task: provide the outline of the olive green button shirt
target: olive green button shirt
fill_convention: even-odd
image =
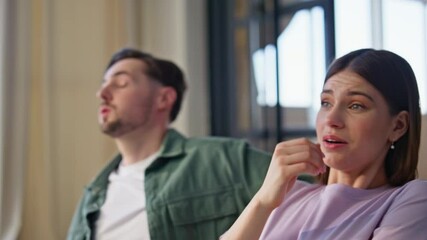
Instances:
[[[186,239],[201,239],[205,240],[216,239],[228,229],[237,218],[262,184],[270,162],[271,155],[252,148],[245,141],[233,139],[212,137],[202,138],[186,138],[171,128],[167,133],[158,158],[145,170],[146,209],[151,240]],[[100,209],[105,200],[109,174],[118,167],[122,157],[118,155],[86,188],[83,196],[75,213],[67,236],[67,240],[93,239],[95,223],[98,217]],[[127,239],[124,235],[122,239]]]

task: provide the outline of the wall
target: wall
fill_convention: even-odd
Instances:
[[[188,84],[188,90],[181,114],[174,125],[189,135],[194,136],[209,134],[208,99],[209,99],[207,87],[206,58],[207,50],[206,41],[206,28],[205,23],[206,13],[204,0],[177,0],[171,1],[165,0],[157,1],[145,0],[142,9],[141,17],[142,29],[140,37],[141,45],[144,50],[154,53],[160,57],[168,58],[176,62],[179,66],[183,68],[187,78]]]

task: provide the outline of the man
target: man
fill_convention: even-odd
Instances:
[[[123,49],[115,54],[108,65],[102,85],[97,94],[101,101],[98,116],[100,125],[103,132],[115,139],[120,154],[88,185],[73,218],[68,235],[68,240],[87,239],[149,239],[153,240],[180,239],[216,239],[229,228],[261,185],[269,165],[270,155],[254,149],[243,141],[223,138],[187,138],[168,126],[178,115],[186,86],[181,70],[172,62],[160,59],[133,49]]]

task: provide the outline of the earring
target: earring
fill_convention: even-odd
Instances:
[[[395,148],[394,142],[393,141],[390,147],[390,149],[394,150]]]

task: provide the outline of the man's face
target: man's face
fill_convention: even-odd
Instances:
[[[102,100],[99,108],[98,119],[100,125],[103,132],[113,137],[118,137],[138,129],[143,130],[149,128],[153,122],[153,117],[157,95],[160,84],[149,77],[144,73],[147,67],[146,63],[140,60],[131,58],[119,61],[109,68],[105,73],[103,82],[96,95]]]

